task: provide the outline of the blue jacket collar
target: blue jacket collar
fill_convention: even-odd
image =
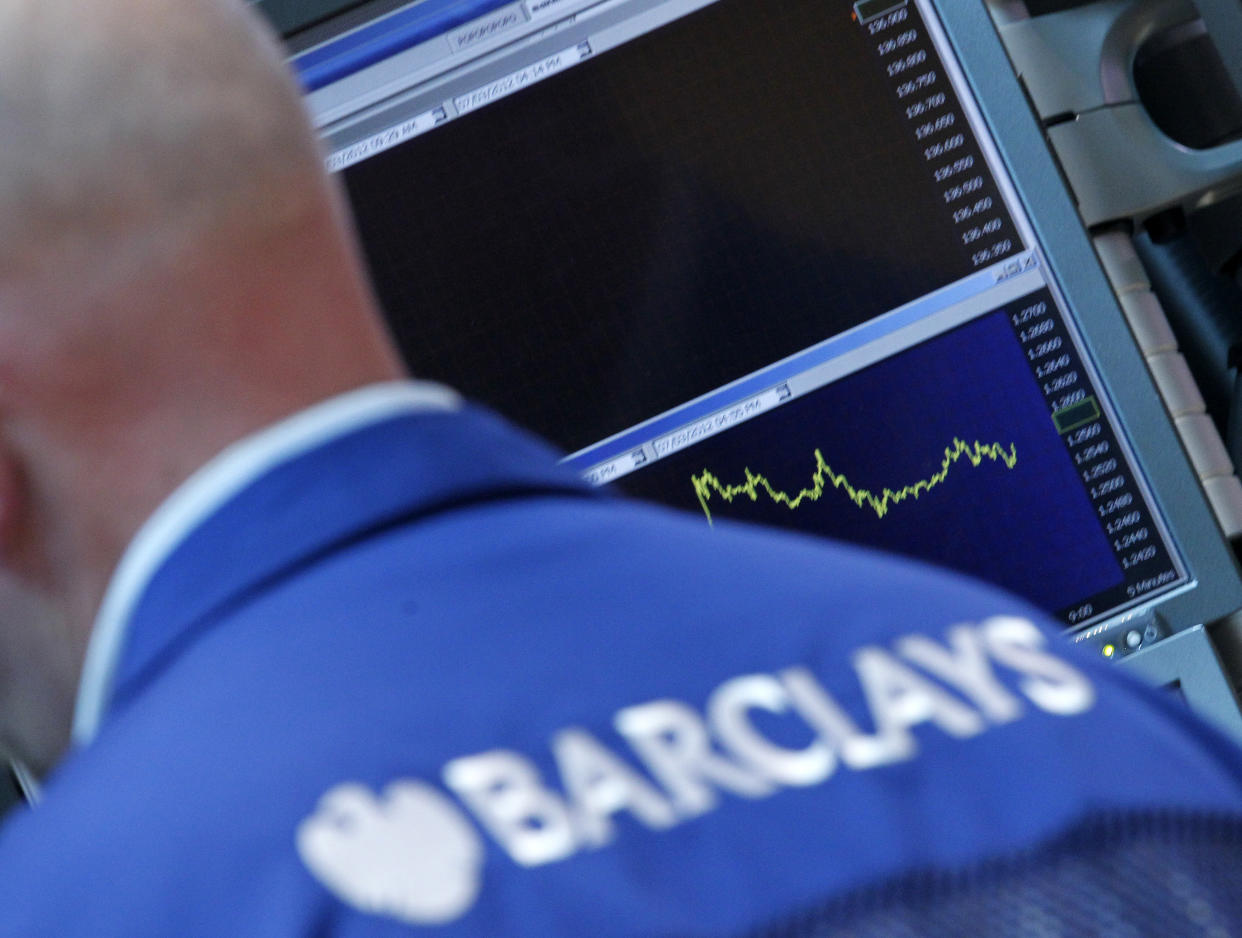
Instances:
[[[554,450],[478,408],[458,411],[400,416],[354,431],[276,467],[232,498],[201,524],[169,556],[150,581],[133,611],[106,709],[111,710],[132,698],[178,651],[217,621],[221,614],[307,564],[373,532],[479,500],[538,492],[592,494],[591,487],[557,464]]]

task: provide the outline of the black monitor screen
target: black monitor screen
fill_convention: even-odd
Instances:
[[[735,519],[770,524],[901,552],[999,583],[1073,625],[1089,624],[1187,580],[1105,393],[930,9],[908,0],[738,0],[610,3],[593,20],[583,14],[468,67],[449,60],[427,79],[401,134],[380,133],[336,150],[382,303],[414,373],[445,381],[551,439],[592,481],[685,510],[708,526]],[[544,0],[511,6],[529,29]]]

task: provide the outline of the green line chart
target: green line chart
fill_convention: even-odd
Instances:
[[[829,465],[820,449],[814,449],[815,466],[808,486],[792,494],[775,487],[768,478],[747,468],[743,469],[745,481],[727,485],[707,468],[691,477],[693,489],[709,524],[714,523],[709,503],[714,497],[730,503],[743,495],[754,503],[763,493],[774,503],[796,510],[808,502],[816,502],[828,491],[838,491],[860,509],[871,509],[881,520],[888,515],[892,507],[910,499],[916,499],[943,483],[953,469],[964,459],[976,469],[986,462],[996,463],[1011,471],[1016,466],[1018,458],[1015,444],[968,442],[956,437],[945,447],[939,469],[927,477],[897,488],[886,487],[877,491],[856,486],[843,474],[837,472]]]

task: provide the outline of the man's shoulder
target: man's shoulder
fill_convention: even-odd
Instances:
[[[27,818],[0,841],[0,855],[50,869],[66,854],[64,886],[96,881],[96,869],[129,863],[112,897],[79,885],[81,902],[107,905],[179,895],[202,914],[225,895],[288,922],[338,910],[380,921],[443,925],[460,934],[733,933],[779,913],[909,869],[999,855],[1054,835],[1091,810],[1239,810],[1239,759],[1228,744],[1143,690],[1071,654],[1019,601],[940,571],[846,547],[700,524],[625,502],[546,492],[474,503],[374,532],[274,580],[200,625],[113,714],[96,743],[72,759],[49,788],[45,819]]]
[[[1065,655],[1052,638],[1024,617],[994,614],[824,649],[804,636],[802,649],[744,641],[737,657],[670,643],[653,649],[607,636],[520,656],[512,642],[494,653],[473,642],[482,681],[467,660],[418,661],[418,653],[359,634],[349,643],[298,651],[291,636],[285,678],[263,654],[247,674],[221,631],[118,720],[50,786],[45,823],[25,825],[21,845],[65,884],[97,882],[97,870],[121,863],[111,895],[82,890],[83,907],[167,901],[201,916],[224,900],[280,918],[343,914],[416,925],[446,924],[451,934],[573,934],[728,933],[912,868],[961,866],[1049,839],[1091,812],[1238,809],[1238,761],[1226,744],[1141,693]],[[362,670],[374,680],[361,692],[349,676]],[[219,668],[215,687],[201,682]]]
[[[930,737],[934,753],[946,737],[998,734],[1042,746],[1049,731],[1087,767],[1097,759],[1098,726],[1114,721],[1127,725],[1118,738],[1187,734],[1217,751],[1217,738],[1153,691],[1137,686],[1112,667],[1076,653],[1045,619],[1019,599],[945,571],[861,549],[753,529],[708,529],[662,510],[610,500],[585,500],[553,494],[470,505],[358,541],[272,584],[203,624],[142,690],[119,702],[118,714],[146,734],[185,741],[185,760],[212,745],[262,747],[264,734],[281,731],[277,751],[313,756],[335,744],[369,765],[419,761],[421,771],[436,771],[457,754],[507,744],[535,751],[566,726],[605,725],[615,740],[619,712],[650,701],[679,700],[707,721],[732,707],[747,720],[792,710],[798,693],[809,710],[818,695],[839,706],[859,735]],[[357,728],[329,741],[317,731],[324,725]]]

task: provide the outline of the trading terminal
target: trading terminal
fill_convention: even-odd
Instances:
[[[420,0],[256,0],[285,39],[334,171],[343,174],[382,304],[416,374],[445,380],[554,441],[588,480],[715,520],[743,519],[904,553],[991,581],[1025,597],[1064,623],[1067,641],[1081,642],[1180,695],[1189,705],[1242,739],[1236,684],[1242,663],[1242,582],[1234,547],[1242,531],[1242,385],[1236,380],[1242,329],[1242,8],[1233,0],[992,0],[982,5],[923,0]]]
[[[998,585],[1061,624],[1064,641],[1119,667],[1155,684],[1152,715],[1186,706],[1242,742],[1242,480],[1242,7],[1237,0],[632,0],[250,0],[282,36],[331,172],[340,176],[387,323],[415,375],[446,382],[555,443],[566,467],[592,485],[685,512],[697,548],[737,520],[898,554]],[[382,903],[353,888],[374,870],[361,852],[343,878],[309,838],[350,827],[332,799],[368,791],[364,782],[341,782],[298,828],[296,847],[309,872],[354,909],[419,925],[446,924],[470,908],[474,894],[431,910]],[[564,843],[526,850],[557,826],[535,812],[488,828],[521,872],[606,846],[609,803],[595,832],[579,833],[567,798]],[[479,815],[512,778],[480,783],[469,773],[496,757],[537,770],[521,753],[496,750],[445,762],[443,782]],[[789,789],[824,780],[835,765],[822,743],[792,751],[767,740]],[[791,594],[840,575],[820,560],[790,569],[782,538],[732,571],[777,565]],[[1081,683],[1023,690],[1036,706],[1059,715],[1086,713],[1095,692]],[[849,721],[807,672],[789,667],[780,677],[812,714]],[[402,777],[386,789],[376,817],[414,791],[439,822],[458,810],[420,781]],[[710,793],[681,819],[659,798],[626,804],[652,832],[715,808]],[[431,896],[448,880],[428,872],[476,834],[453,826],[448,853],[410,851]],[[703,755],[737,795],[768,796],[766,779]],[[678,701],[654,700],[611,716],[640,756],[650,732],[623,721]],[[613,759],[586,731],[566,725],[555,750]],[[1151,860],[1135,854],[1130,869],[1100,862],[1107,889],[1143,879]],[[768,634],[789,633],[776,593],[759,593]],[[871,768],[853,734],[833,736],[849,769]],[[911,655],[945,666],[940,647],[906,636]],[[955,759],[947,787],[969,799],[976,791]],[[437,838],[418,822],[405,829],[402,850]],[[981,874],[983,907],[1014,899]],[[39,784],[14,763],[10,801]],[[627,555],[612,544],[604,566],[611,589]],[[1089,749],[1125,721],[1094,719]],[[973,686],[975,658],[965,654],[955,687]],[[997,726],[1016,718],[1010,704],[990,697]],[[710,696],[765,679],[752,673],[724,682]],[[1031,624],[999,616],[978,627],[1002,629]],[[1077,894],[1095,903],[1095,881],[1082,876]],[[826,934],[800,912],[798,934]],[[1064,765],[1090,755],[1052,746]],[[479,888],[476,868],[450,887]],[[1178,912],[1207,928],[1194,901]],[[1229,743],[1186,722],[1231,756]],[[947,720],[950,736],[980,732]],[[700,849],[731,864],[736,851]],[[1072,837],[1056,847],[1080,859]],[[647,545],[650,528],[625,543]]]
[[[1020,595],[1064,624],[1066,637],[1153,681],[1241,740],[1242,578],[1236,553],[1242,530],[1242,134],[1242,6],[1235,0],[989,0],[982,4],[906,0],[251,0],[283,36],[334,173],[342,174],[382,306],[415,374],[445,381],[558,444],[568,464],[592,482],[688,511],[706,526],[735,518],[898,552],[987,580]]]

